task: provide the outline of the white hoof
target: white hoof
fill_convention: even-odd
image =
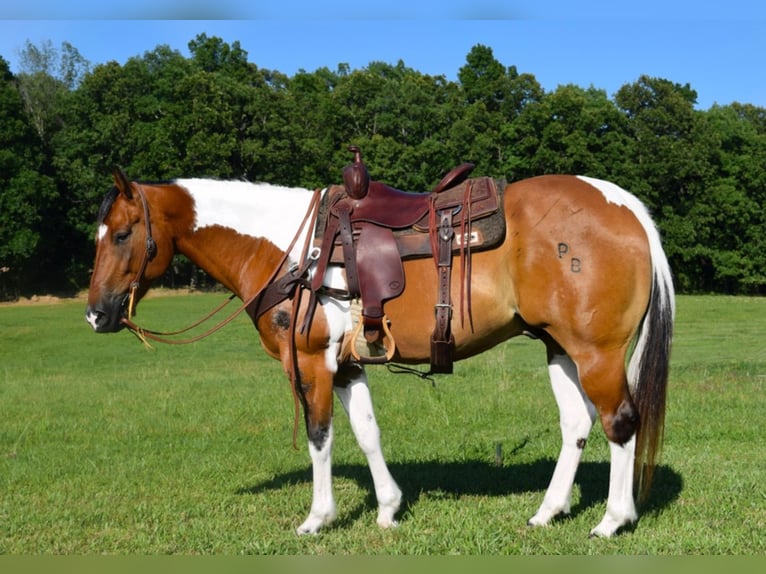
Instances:
[[[387,516],[379,515],[377,521],[376,521],[378,526],[385,529],[395,528],[398,527],[398,521],[394,520],[392,516]]]
[[[543,526],[547,525],[555,518],[560,515],[568,515],[570,512],[569,504],[554,505],[548,506],[544,502],[533,517],[528,520],[528,526]]]
[[[378,492],[379,508],[379,513],[376,521],[379,527],[384,528],[395,528],[398,524],[394,517],[400,507],[401,501],[401,492],[397,486],[393,483],[393,489],[384,496]],[[383,500],[386,502],[379,502]]]
[[[625,517],[619,518],[615,517],[608,512],[607,513],[599,524],[591,530],[590,535],[591,538],[595,537],[608,538],[613,536],[621,527],[633,524],[637,518],[635,513],[626,515]]]
[[[302,535],[317,534],[322,527],[331,524],[335,518],[335,514],[332,513],[325,515],[312,514],[295,530],[298,535]]]

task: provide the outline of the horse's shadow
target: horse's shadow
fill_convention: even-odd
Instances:
[[[495,496],[504,496],[529,492],[545,492],[555,467],[555,460],[544,459],[534,462],[498,466],[482,460],[469,460],[458,462],[422,461],[396,462],[389,464],[389,469],[403,492],[402,504],[397,516],[401,520],[405,519],[409,509],[415,505],[423,493],[439,493],[443,496],[457,498],[470,495]],[[592,506],[605,501],[609,485],[609,462],[582,462],[578,468],[575,482],[580,486],[580,498],[571,509],[570,517]],[[683,487],[683,477],[669,466],[661,465],[655,468],[652,490],[648,498],[639,508],[639,514],[658,513],[676,500]],[[333,466],[333,477],[352,480],[368,492],[364,505],[342,515],[334,526],[339,527],[353,523],[366,510],[377,507],[371,478],[368,467],[363,464],[342,464]],[[308,469],[280,474],[273,479],[239,489],[236,493],[242,495],[259,493],[302,483],[310,484],[312,472]]]

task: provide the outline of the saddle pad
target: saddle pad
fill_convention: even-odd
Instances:
[[[470,219],[474,221],[497,211],[499,206],[498,189],[494,181],[488,177],[470,179],[459,185],[435,196],[434,207],[437,212],[447,209],[452,209],[454,216],[454,221],[458,222],[461,218],[461,212],[464,205],[467,188],[470,184]],[[412,224],[414,229],[421,232],[428,232],[428,218],[427,216]]]

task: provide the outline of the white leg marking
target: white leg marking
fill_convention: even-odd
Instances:
[[[345,333],[350,332],[353,328],[350,310],[350,302],[331,298],[326,296],[320,296],[319,300],[322,306],[329,328],[329,343],[325,355],[325,362],[329,372],[336,373],[338,368],[337,360],[339,347]],[[323,285],[339,289],[346,289],[346,282],[344,272],[342,268],[334,266],[329,266],[325,275]]]
[[[602,520],[591,532],[591,536],[610,537],[622,526],[637,521],[637,515],[633,495],[633,491],[635,444],[635,435],[623,446],[609,442],[611,460],[609,489],[606,512]]]
[[[387,528],[397,526],[394,517],[399,508],[401,500],[401,491],[391,475],[386,463],[382,452],[379,428],[374,414],[372,402],[364,370],[360,368],[357,375],[351,378],[347,386],[334,389],[349,417],[352,429],[360,447],[367,458],[374,484],[375,491],[379,506],[377,523],[380,527]]]
[[[577,468],[579,464],[583,449],[596,416],[596,409],[584,393],[580,385],[576,367],[568,356],[559,355],[552,358],[548,368],[552,389],[560,411],[560,423],[562,438],[562,446],[559,457],[543,501],[537,512],[529,521],[529,525],[545,525],[559,513],[569,513],[571,493]]]
[[[318,449],[309,441],[309,452],[312,460],[313,482],[313,498],[310,512],[308,517],[297,529],[297,534],[316,534],[321,527],[329,524],[336,518],[336,508],[332,488],[331,450],[333,442],[333,430],[332,423],[330,423],[327,438],[322,448]]]

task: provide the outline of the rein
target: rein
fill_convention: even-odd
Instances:
[[[275,268],[262,288],[246,301],[230,315],[213,327],[202,333],[186,339],[170,339],[166,337],[182,334],[202,324],[224,308],[236,295],[232,294],[223,303],[189,326],[179,330],[163,332],[143,328],[132,321],[135,309],[137,290],[143,277],[149,262],[156,256],[157,246],[152,236],[148,203],[141,185],[135,181],[144,212],[146,231],[146,247],[141,264],[135,278],[131,284],[128,300],[127,317],[122,318],[121,322],[148,347],[148,339],[167,344],[180,345],[196,342],[213,334],[232,321],[265,293],[274,283],[280,270],[288,260],[289,254],[294,247],[308,220],[315,221],[322,190],[316,189],[305,215],[294,237]],[[290,282],[297,282],[307,271],[313,261],[306,257],[306,252],[304,248],[304,265],[299,268],[291,268],[287,275],[292,277]],[[311,237],[310,232],[307,236],[309,242]],[[284,286],[280,286],[283,293],[285,291]]]

